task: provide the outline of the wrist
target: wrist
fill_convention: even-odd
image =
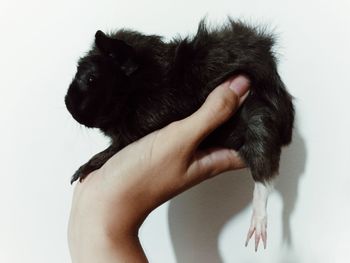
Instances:
[[[139,240],[138,235],[126,235],[124,234],[119,236],[113,236],[113,238],[108,237],[106,244],[106,248],[111,255],[114,255],[115,260],[118,259],[122,262],[148,262]]]
[[[69,246],[72,259],[72,262],[77,263],[90,263],[101,262],[105,263],[114,262],[148,262],[141,245],[137,234],[130,234],[126,231],[109,233],[101,229],[96,231],[95,231],[84,231],[75,236],[70,234],[69,237]]]

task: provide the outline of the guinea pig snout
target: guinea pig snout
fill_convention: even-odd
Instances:
[[[81,89],[79,83],[74,79],[69,88],[65,97],[65,103],[66,107],[74,119],[78,122],[88,127],[95,127],[95,123],[96,119],[95,112],[94,108],[88,93]]]
[[[72,82],[65,97],[65,104],[69,112],[72,114],[76,111],[77,95],[78,95],[75,88],[74,82]]]
[[[72,114],[73,111],[74,113],[73,105],[74,105],[70,96],[68,96],[68,93],[65,97],[65,101],[64,99],[66,107],[71,114]]]
[[[86,99],[84,99],[84,96],[80,91],[77,86],[77,82],[73,81],[69,88],[67,93],[65,97],[65,103],[66,107],[73,117],[75,119],[80,123],[84,124],[83,121],[85,113],[86,103]]]

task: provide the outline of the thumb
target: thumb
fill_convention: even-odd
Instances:
[[[229,119],[247,96],[249,87],[249,82],[248,78],[242,75],[240,75],[225,82],[212,91],[207,98],[205,102],[195,113],[179,122],[179,134],[183,134],[184,142],[183,140],[184,145],[190,146],[192,148],[197,147],[203,139],[219,126]]]

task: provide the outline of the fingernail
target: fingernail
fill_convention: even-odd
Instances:
[[[239,97],[241,97],[245,94],[246,94],[249,89],[249,86],[250,82],[248,78],[242,75],[239,75],[232,80],[229,86],[229,88],[235,92]]]

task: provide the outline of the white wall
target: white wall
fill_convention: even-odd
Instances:
[[[77,58],[87,50],[97,29],[112,29],[125,26],[149,33],[156,33],[170,37],[177,33],[185,34],[194,31],[200,18],[207,13],[210,21],[223,21],[227,14],[253,21],[262,21],[276,27],[280,35],[280,72],[291,93],[296,97],[297,121],[293,144],[283,152],[280,176],[269,203],[268,249],[254,254],[252,245],[248,249],[243,246],[250,219],[251,208],[252,180],[247,172],[228,173],[194,188],[164,205],[152,213],[141,230],[141,239],[151,262],[183,263],[254,262],[275,262],[306,263],[349,262],[350,236],[350,176],[348,166],[350,162],[349,146],[350,122],[349,114],[350,4],[348,0],[326,1],[314,0],[306,1],[298,0],[280,1],[276,0],[214,1],[111,1],[2,1],[0,3],[1,46],[0,53],[0,143],[0,162],[2,170],[0,174],[0,262],[70,262],[66,241],[66,230],[72,191],[69,181],[72,172],[92,155],[105,147],[108,141],[96,131],[85,129],[74,122],[65,109],[63,98],[74,72]]]

